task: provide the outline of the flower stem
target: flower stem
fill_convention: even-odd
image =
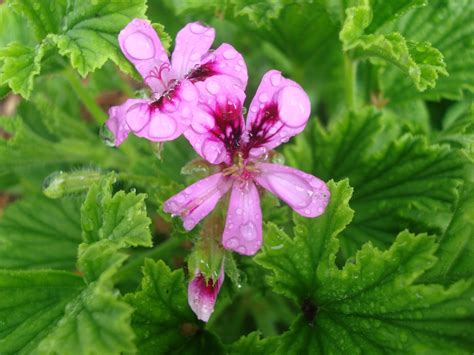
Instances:
[[[343,56],[344,56],[344,70],[345,92],[345,99],[346,105],[349,110],[354,110],[356,107],[356,80],[357,62],[352,60],[346,51]]]
[[[102,110],[100,106],[96,102],[94,98],[91,94],[89,89],[85,88],[77,74],[72,68],[67,68],[64,73],[66,78],[74,91],[81,100],[84,105],[87,109],[98,125],[102,125],[107,119],[107,115]]]

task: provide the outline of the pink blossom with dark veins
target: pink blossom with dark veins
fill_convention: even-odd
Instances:
[[[224,280],[224,269],[222,266],[219,277],[216,281],[211,279],[206,282],[206,277],[198,270],[196,269],[194,277],[188,285],[188,302],[191,308],[196,315],[198,319],[207,322],[214,310],[214,306],[221,287]]]
[[[167,54],[156,32],[148,21],[140,19],[134,19],[121,31],[118,38],[121,49],[127,59],[133,64],[153,93],[149,99],[129,99],[121,105],[110,108],[109,113],[109,120],[105,123],[114,136],[114,144],[119,145],[125,140],[131,131],[138,136],[154,141],[166,141],[173,140],[180,136],[190,125],[198,100],[198,93],[195,83],[205,82],[208,78],[226,76],[234,86],[244,89],[247,83],[247,71],[245,63],[242,57],[232,46],[224,43],[214,51],[209,51],[216,35],[214,29],[197,23],[190,23],[180,30],[177,35],[175,48],[170,62]]]
[[[195,83],[200,95],[198,109],[191,126],[184,134],[199,155],[212,164],[218,165],[221,171],[197,182],[164,202],[164,210],[182,218],[185,229],[190,230],[213,210],[219,200],[230,191],[230,199],[222,241],[224,247],[244,255],[253,255],[260,249],[262,242],[262,215],[258,187],[264,188],[284,201],[294,210],[302,216],[313,218],[323,214],[329,201],[330,193],[325,183],[318,178],[294,168],[268,162],[268,152],[303,131],[310,116],[310,102],[308,96],[298,84],[282,76],[280,72],[273,70],[266,73],[250,105],[246,122],[242,114],[242,104],[245,98],[244,92],[232,86],[228,78],[210,78],[204,82]]]

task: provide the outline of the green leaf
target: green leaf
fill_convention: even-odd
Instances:
[[[347,180],[336,184],[332,180],[328,183],[331,193],[330,203],[322,216],[318,217],[314,233],[319,237],[313,240],[307,237],[308,230],[300,223],[295,230],[295,238],[291,238],[274,224],[270,222],[265,225],[265,235],[264,252],[257,255],[254,259],[258,264],[272,270],[273,274],[266,279],[274,291],[294,300],[297,301],[312,293],[317,286],[315,270],[323,258],[328,258],[327,252],[334,252],[334,246],[337,247],[335,236],[341,232],[352,219],[354,213],[348,206],[348,201],[351,196],[351,189]]]
[[[126,2],[112,2],[104,0],[94,1],[93,3],[76,1],[72,2],[59,1],[52,4],[29,0],[12,0],[11,4],[13,9],[20,15],[25,16],[29,21],[38,39],[39,43],[34,47],[27,44],[14,43],[4,48],[0,48],[0,65],[3,60],[3,65],[0,70],[0,83],[8,83],[14,92],[21,94],[24,98],[28,98],[33,88],[33,79],[40,73],[42,60],[45,55],[45,51],[57,47],[60,55],[68,57],[72,66],[83,76],[103,66],[109,58],[123,70],[129,73],[135,73],[133,67],[122,54],[118,45],[117,37],[119,32],[134,18],[144,18],[146,7],[144,0],[134,0]]]
[[[171,352],[180,353],[198,354],[202,351],[215,354],[224,354],[223,347],[213,334],[199,328],[197,319],[188,306],[184,275],[182,270],[172,271],[161,261],[155,262],[147,258],[143,270],[144,275],[140,290],[135,293],[125,295],[124,300],[135,308],[132,320],[132,326],[137,337],[136,343],[140,353],[166,354]]]
[[[77,200],[72,199],[52,201],[43,197],[27,197],[8,206],[0,220],[0,268],[7,269],[41,269],[50,268],[68,270],[75,270],[77,247],[81,240],[81,231],[79,221],[79,204]]]
[[[264,355],[273,353],[277,350],[278,346],[277,338],[271,338],[261,339],[259,332],[253,332],[245,336],[241,337],[240,339],[229,346],[228,351],[229,354],[234,355],[241,354]]]
[[[9,0],[8,4],[17,14],[27,18],[30,24],[33,28],[35,34],[38,40],[43,39],[49,33],[55,33],[60,30],[61,20],[65,13],[66,9],[66,1],[64,0],[55,1],[47,4],[43,4],[34,0]]]
[[[0,271],[0,349],[1,353],[31,354],[37,347],[39,343],[56,325],[63,316],[66,304],[79,295],[84,286],[82,279],[75,275],[59,271]]]
[[[81,209],[81,221],[83,232],[83,239],[88,243],[92,243],[101,240],[109,240],[115,242],[119,247],[132,246],[139,246],[152,247],[152,241],[149,226],[151,222],[146,213],[146,209],[144,201],[146,195],[133,192],[127,193],[120,191],[112,196],[112,184],[115,180],[114,174],[109,174],[100,181],[92,185]]]
[[[417,93],[413,85],[396,71],[388,67],[381,75],[379,82],[384,93],[392,102],[399,102],[421,97],[427,99],[439,100],[441,98],[459,99],[463,97],[463,90],[474,92],[474,24],[472,20],[474,13],[474,2],[467,0],[440,0],[430,2],[429,6],[411,11],[400,19],[390,27],[392,30],[399,31],[412,40],[422,42],[429,42],[443,53],[444,58],[449,76],[440,78],[435,88],[428,90],[422,94]]]
[[[474,183],[471,181],[465,181],[462,191],[461,197],[458,203],[452,219],[446,231],[440,239],[440,246],[437,255],[439,259],[438,263],[424,276],[424,280],[448,283],[463,278],[471,277],[474,269]]]
[[[425,234],[415,235],[405,231],[399,234],[390,248],[382,252],[369,243],[365,244],[352,260],[347,261],[342,270],[337,267],[335,261],[338,250],[340,232],[350,220],[351,210],[348,206],[351,190],[347,182],[329,183],[332,195],[327,211],[319,218],[309,219],[296,216],[295,220],[294,239],[275,227],[266,236],[270,243],[265,243],[262,253],[253,259],[258,263],[271,271],[268,281],[277,292],[289,296],[299,304],[302,313],[287,332],[280,337],[280,345],[276,353],[377,353],[382,351],[397,352],[439,352],[463,353],[472,349],[473,330],[467,325],[474,313],[471,298],[474,293],[472,281],[462,280],[446,288],[440,285],[415,283],[417,279],[436,262],[435,252],[437,247],[434,238]]]
[[[360,245],[370,240],[377,246],[383,248],[391,244],[393,237],[406,228],[414,232],[423,232],[442,233],[446,228],[458,196],[457,188],[463,179],[466,160],[464,154],[445,145],[430,145],[425,138],[401,133],[397,122],[372,110],[366,110],[356,114],[348,114],[340,120],[331,125],[327,131],[316,125],[296,140],[296,145],[288,147],[285,151],[289,164],[311,173],[324,179],[342,179],[348,177],[354,189],[354,195],[350,205],[356,211],[353,223],[345,230],[342,240],[344,256],[353,255]]]
[[[63,353],[78,354],[115,354],[123,352],[132,352],[136,349],[133,344],[134,336],[129,324],[133,309],[123,302],[117,300],[117,296],[108,287],[98,283],[93,283],[67,305],[64,316],[59,322],[57,326],[39,345],[39,353],[48,354],[59,354]]]
[[[346,18],[340,33],[340,38],[343,43],[343,49],[346,51],[354,50],[353,57],[358,58],[362,58],[367,57],[391,63],[403,71],[406,75],[410,77],[418,90],[423,91],[430,87],[434,87],[439,75],[447,75],[446,66],[443,60],[443,56],[440,51],[435,48],[431,47],[430,43],[421,41],[417,42],[408,41],[400,33],[396,32],[385,34],[366,33],[366,29],[372,23],[372,19],[378,17],[373,15],[372,10],[367,1],[359,1],[360,5],[348,8],[346,11]],[[409,3],[409,8],[413,5]]]
[[[100,0],[93,3],[74,2],[63,20],[67,27],[57,35],[50,35],[50,39],[57,44],[60,54],[70,57],[72,66],[83,76],[102,66],[109,58],[121,68],[128,72],[133,72],[132,66],[122,54],[118,46],[117,35],[128,23],[132,18],[144,18],[146,7],[144,0],[135,0],[124,2],[112,2],[104,0]]]
[[[19,43],[13,43],[8,46],[0,49],[0,57],[3,61],[3,65],[0,69],[0,84],[8,84],[14,93],[21,94],[23,97],[28,98],[33,88],[33,83],[34,77],[40,73],[42,59],[45,54],[45,48],[42,44],[34,48],[32,47],[25,46]]]

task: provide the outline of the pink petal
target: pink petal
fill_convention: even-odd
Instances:
[[[168,141],[173,140],[180,136],[190,125],[193,111],[198,99],[198,94],[197,90],[192,83],[187,80],[182,80],[169,95],[154,102],[149,102],[142,100],[138,103],[129,107],[125,115],[125,118],[129,128],[136,135],[152,141]]]
[[[222,239],[222,243],[225,248],[232,250],[244,255],[253,255],[260,249],[262,242],[262,217],[259,194],[254,183],[250,181],[242,182],[236,181],[233,186],[228,209],[225,228]]]
[[[222,268],[219,278],[215,282],[210,279],[208,284],[199,270],[196,270],[194,278],[188,285],[188,302],[191,308],[196,315],[198,319],[207,322],[214,310],[214,306],[221,287],[224,280],[224,269]]]
[[[146,83],[156,92],[161,92],[165,89],[163,81],[168,81],[170,73],[170,65],[167,53],[163,47],[159,38],[156,32],[148,21],[140,19],[134,19],[121,31],[118,38],[121,49],[126,57],[135,67],[145,80]],[[152,72],[160,73],[164,80],[158,80]]]
[[[183,133],[195,150],[199,155],[213,164],[218,164],[224,162],[231,163],[232,147],[239,142],[243,129],[242,104],[245,99],[245,94],[239,87],[234,88],[235,84],[231,78],[220,76],[212,77],[203,82],[197,82],[195,85],[199,92],[199,104],[194,110],[192,122],[190,128]]]
[[[271,70],[265,74],[258,88],[255,96],[251,103],[247,117],[246,128],[249,133],[251,138],[249,143],[250,149],[250,155],[257,156],[263,154],[268,150],[272,149],[285,142],[291,137],[298,134],[304,129],[309,117],[311,108],[309,97],[299,85],[293,81],[283,77],[279,71]]]
[[[126,121],[126,116],[129,109],[134,106],[143,104],[145,105],[149,104],[147,100],[137,99],[129,99],[121,105],[112,107],[108,110],[109,118],[106,123],[106,125],[115,136],[114,144],[117,146],[121,144],[128,136],[128,135],[131,130],[128,125]]]
[[[226,43],[224,43],[214,51],[205,56],[202,60],[202,65],[207,66],[211,65],[212,70],[215,75],[225,75],[235,79],[235,84],[239,86],[243,90],[245,90],[248,79],[247,66],[241,54],[232,46]]]
[[[325,210],[330,198],[330,191],[323,181],[311,175],[296,169],[281,165],[265,163],[259,163],[255,166],[262,172],[255,176],[255,180],[263,187],[283,200],[298,213],[306,217],[316,217],[322,214]]]
[[[179,78],[184,78],[187,73],[197,65],[201,63],[202,58],[209,50],[215,38],[215,30],[212,28],[204,26],[197,22],[188,24],[177,33],[175,48],[172,55],[172,65],[173,71],[177,74]]]
[[[193,184],[164,202],[164,211],[181,217],[183,221],[183,225],[186,230],[191,230],[214,209],[217,203],[220,199],[231,187],[231,180],[220,173],[217,173],[199,181]]]

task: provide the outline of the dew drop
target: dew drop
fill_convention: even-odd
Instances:
[[[208,80],[206,84],[206,88],[209,92],[210,93],[214,95],[218,93],[220,91],[220,87],[218,83],[213,80]]]
[[[230,49],[226,50],[223,54],[224,58],[227,59],[233,59],[237,56],[237,52],[233,49]]]
[[[239,215],[241,215],[243,211],[241,210],[243,209],[239,208],[236,210],[236,214]]]
[[[177,124],[175,120],[169,116],[165,114],[159,114],[154,117],[151,121],[149,127],[149,134],[152,138],[161,139],[169,138],[175,134],[177,130]]]
[[[115,146],[115,137],[112,131],[110,130],[106,124],[105,124],[101,126],[100,131],[100,137],[106,146],[113,147]]]
[[[272,85],[275,86],[276,86],[280,85],[281,81],[281,77],[282,78],[280,73],[275,73],[271,75],[270,80]]]
[[[258,98],[261,103],[265,103],[268,102],[269,98],[268,94],[264,93],[263,93],[261,94],[260,94]]]
[[[225,243],[225,247],[228,248],[232,249],[238,246],[239,244],[239,240],[236,238],[231,238],[226,242]]]
[[[238,72],[242,71],[241,70],[241,66],[237,65],[235,65],[234,69]]]
[[[245,240],[250,241],[254,241],[257,236],[257,231],[255,226],[253,222],[249,222],[240,226],[240,231]]]
[[[125,39],[124,44],[125,49],[128,54],[132,57],[139,60],[144,60],[152,58],[155,54],[155,50],[152,39],[142,32],[137,31],[131,34]]]

